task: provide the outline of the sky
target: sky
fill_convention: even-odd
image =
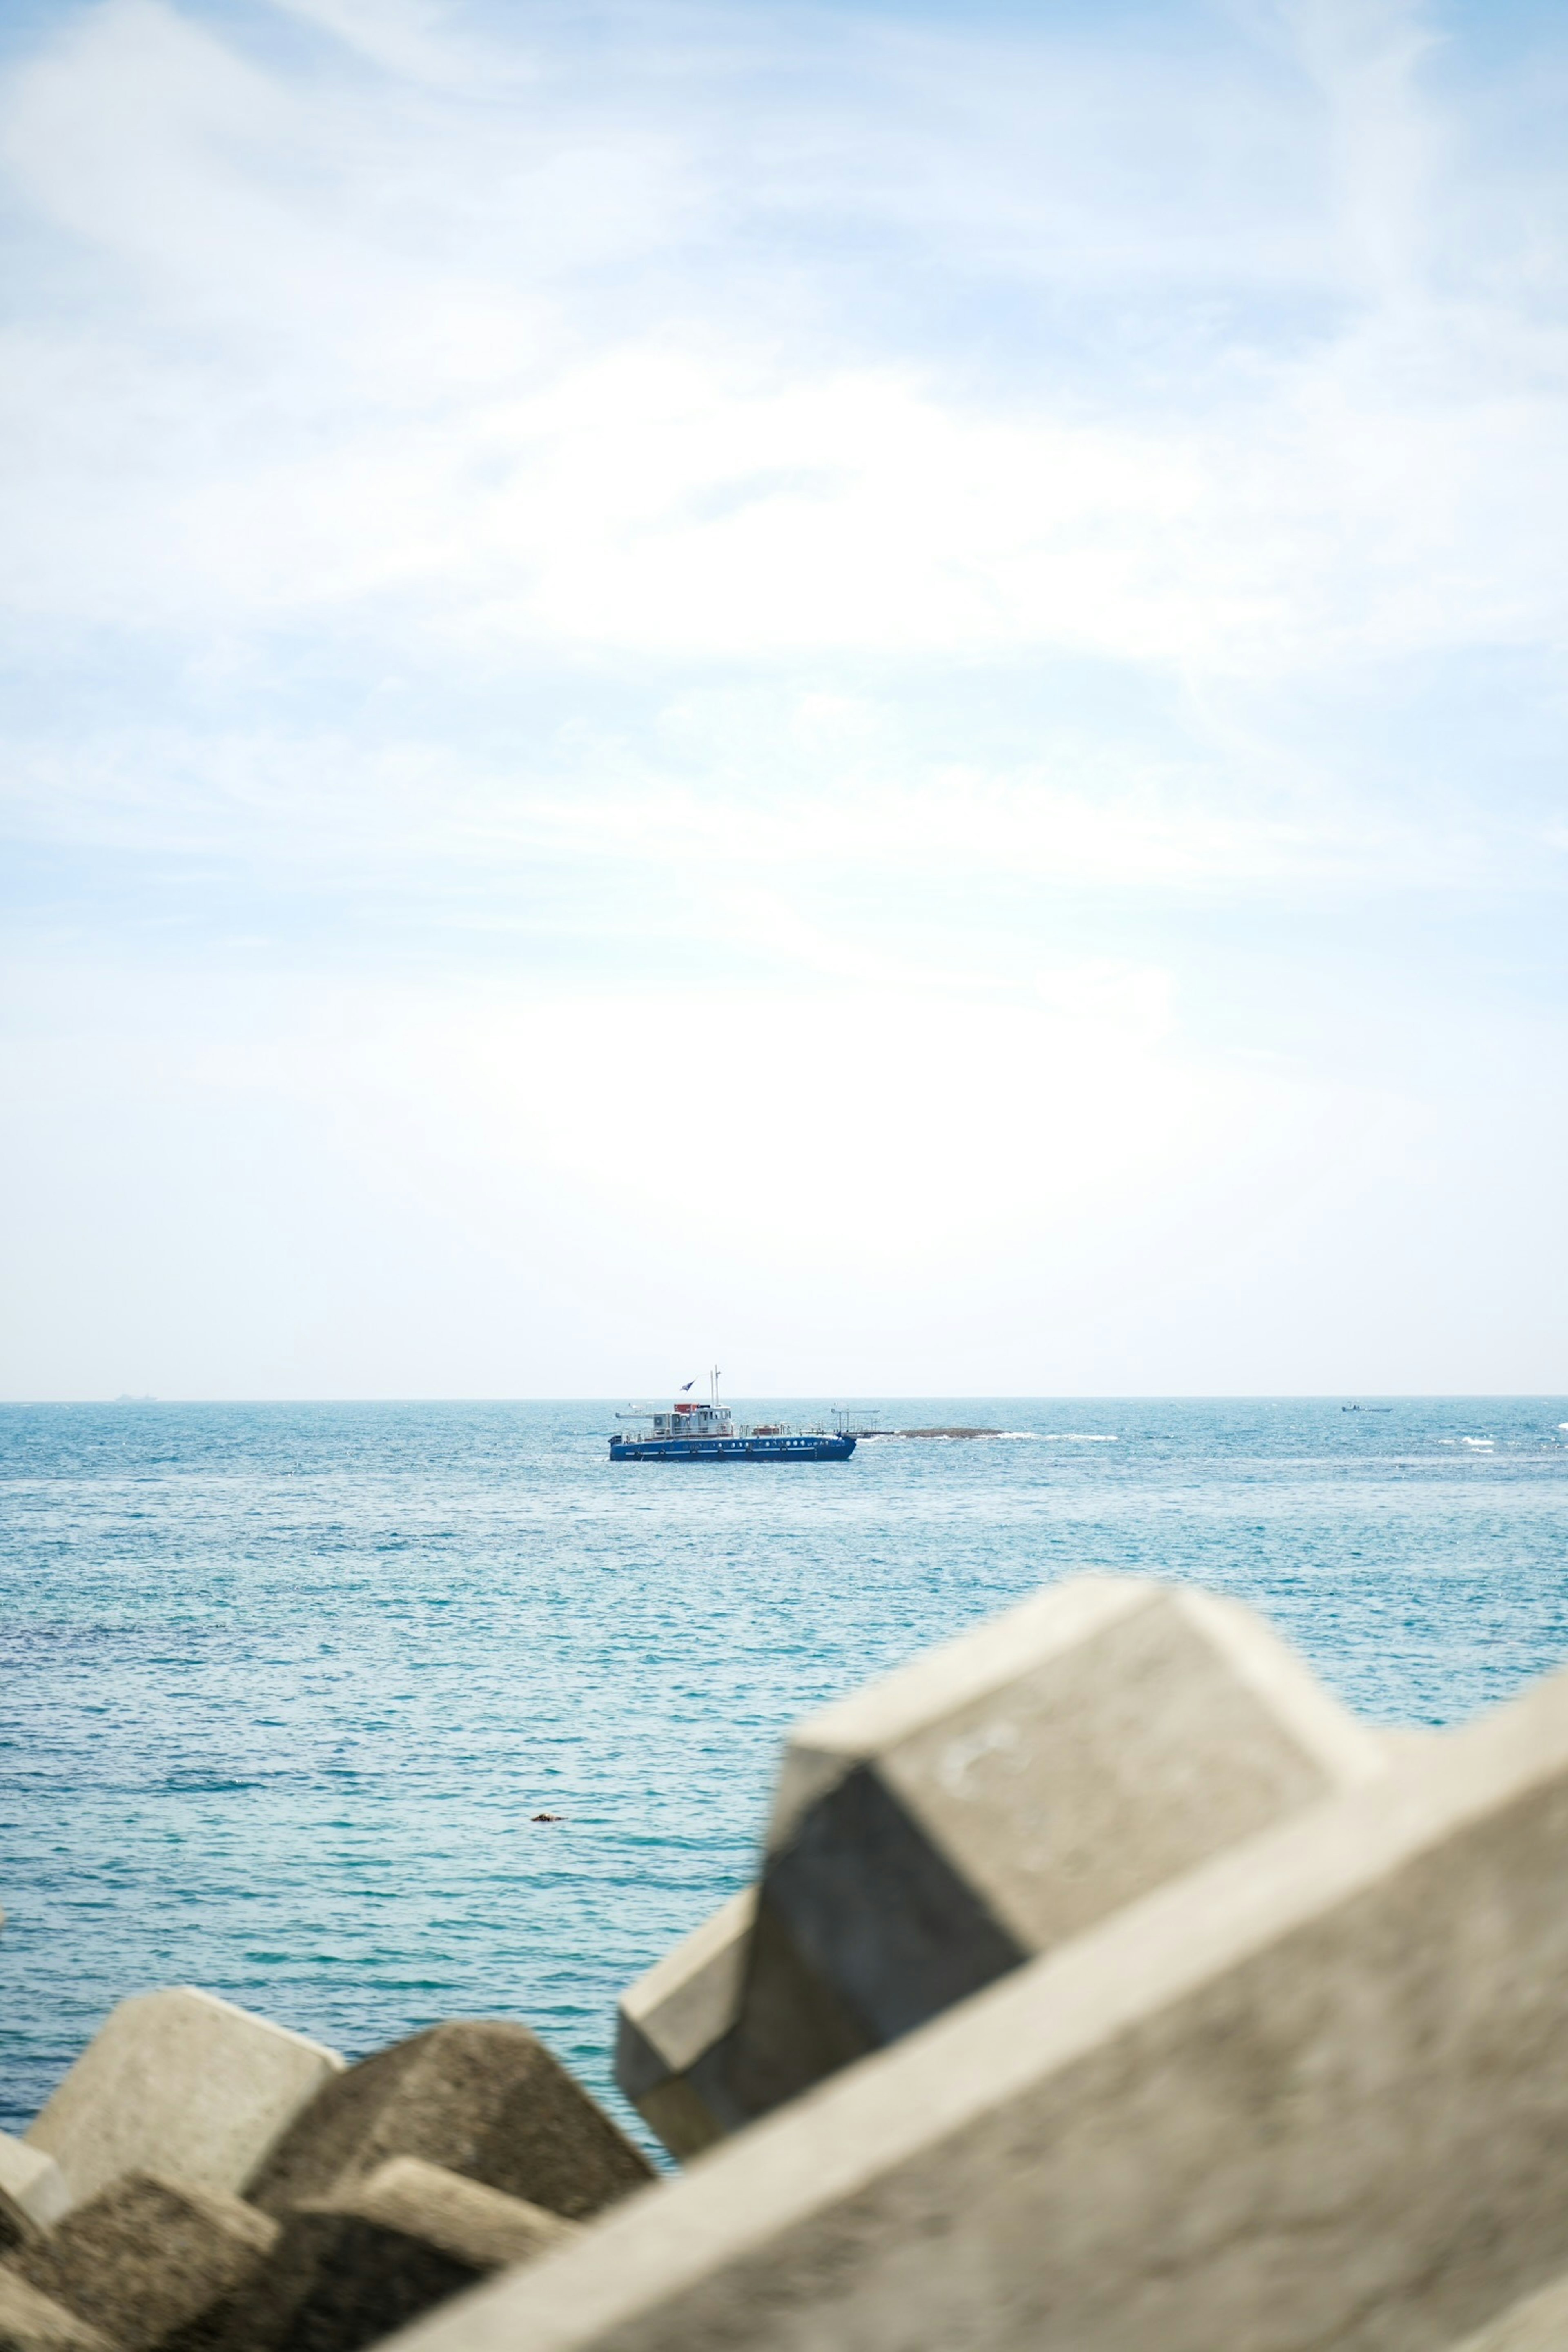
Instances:
[[[964,1],[0,0],[0,710],[4,751],[0,1394],[15,1399],[659,1395],[717,1360],[737,1396],[1519,1392],[1568,1389],[1568,20],[1546,6],[1370,0]]]

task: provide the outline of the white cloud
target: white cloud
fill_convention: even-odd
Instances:
[[[1502,72],[1481,119],[1413,5],[1177,9],[1131,48],[1097,20],[905,22],[778,7],[554,13],[338,0],[98,0],[68,8],[0,81],[14,268],[0,346],[1,603],[17,644],[6,793],[35,887],[10,1085],[28,1140],[10,1230],[52,1234],[22,1335],[34,1365],[70,1329],[168,1328],[167,1361],[103,1373],[116,1387],[592,1388],[607,1349],[648,1379],[655,1351],[744,1323],[773,1382],[1096,1386],[1434,1382],[1544,1375],[1557,1294],[1521,1273],[1556,1131],[1531,1088],[1541,1044],[1497,974],[1527,971],[1556,874],[1567,508],[1561,156],[1510,135],[1529,110]],[[1488,1220],[1483,1257],[1521,1307],[1493,1346],[1480,1287],[1446,1338],[1429,1270]],[[643,1233],[681,1227],[696,1171],[719,1168],[718,1198],[652,1272]],[[1490,892],[1480,1006],[1468,1017],[1458,927]],[[396,1263],[421,1301],[399,1340],[376,1278]],[[1441,943],[1396,913],[1411,892],[1444,894]],[[106,1117],[130,1175],[111,1199],[93,1171]],[[73,1230],[98,1234],[63,1318]],[[210,1304],[234,1284],[230,1370]],[[490,1344],[496,1297],[527,1345]]]
[[[1562,645],[1567,615],[1554,547],[1568,522],[1559,331],[1477,283],[1436,294],[1418,227],[1440,132],[1414,80],[1423,45],[1408,9],[1364,19],[1317,6],[1291,20],[1323,94],[1325,163],[1347,222],[1334,322],[1266,353],[1238,331],[1208,336],[1201,412],[1180,382],[1183,301],[1148,293],[1173,236],[1144,205],[1144,250],[1120,257],[1121,279],[1150,306],[1151,353],[1176,396],[1128,403],[1120,377],[1082,362],[960,397],[944,354],[845,359],[816,334],[792,349],[724,219],[736,197],[692,131],[687,156],[624,95],[546,129],[525,85],[509,133],[440,76],[442,20],[425,9],[389,18],[419,88],[368,127],[363,96],[328,81],[295,86],[157,0],[109,0],[12,78],[5,147],[27,202],[139,285],[143,305],[82,331],[44,312],[14,335],[5,371],[26,472],[9,485],[12,595],[65,619],[189,632],[302,623],[454,640],[503,666],[521,649],[588,647],[666,660],[797,660],[830,651],[953,661],[1038,649],[1244,677],[1478,642]],[[604,307],[595,273],[641,260],[668,293],[658,331],[636,329],[637,296]],[[1027,60],[1049,92],[1050,46]],[[364,31],[358,11],[308,11]]]
[[[530,79],[526,53],[476,42],[458,30],[452,9],[433,0],[272,0],[272,5],[336,40],[382,69],[426,88],[468,87],[477,75],[515,80]]]

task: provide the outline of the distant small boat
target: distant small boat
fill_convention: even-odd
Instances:
[[[710,1399],[706,1404],[680,1397],[667,1410],[616,1415],[623,1427],[608,1439],[611,1461],[811,1462],[847,1460],[854,1453],[858,1438],[849,1433],[791,1429],[781,1423],[764,1423],[736,1429],[730,1409],[719,1402],[718,1369],[710,1374]]]

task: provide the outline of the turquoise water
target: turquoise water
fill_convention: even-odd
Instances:
[[[1018,1434],[975,1443],[866,1442],[847,1465],[610,1465],[602,1404],[0,1408],[0,2126],[20,2127],[116,1998],[152,1984],[193,1980],[358,2055],[447,2014],[523,2017],[607,2099],[616,1992],[750,1873],[778,1743],[790,1718],[1052,1579],[1086,1567],[1196,1580],[1254,1602],[1372,1719],[1457,1721],[1568,1656],[1568,1400],[1406,1401],[1382,1413],[1311,1402],[901,1402],[900,1425],[986,1422]]]

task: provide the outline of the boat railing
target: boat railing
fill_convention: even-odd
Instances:
[[[817,1438],[843,1433],[831,1431],[820,1422],[806,1423],[765,1421],[741,1422],[729,1418],[726,1407],[726,1425],[718,1428],[683,1427],[689,1417],[680,1414],[678,1424],[665,1433],[672,1436],[757,1438],[761,1437]],[[669,1407],[658,1407],[637,1411],[620,1411],[614,1415],[616,1423],[626,1427],[672,1419]],[[694,1412],[689,1419],[693,1423],[698,1419]]]

